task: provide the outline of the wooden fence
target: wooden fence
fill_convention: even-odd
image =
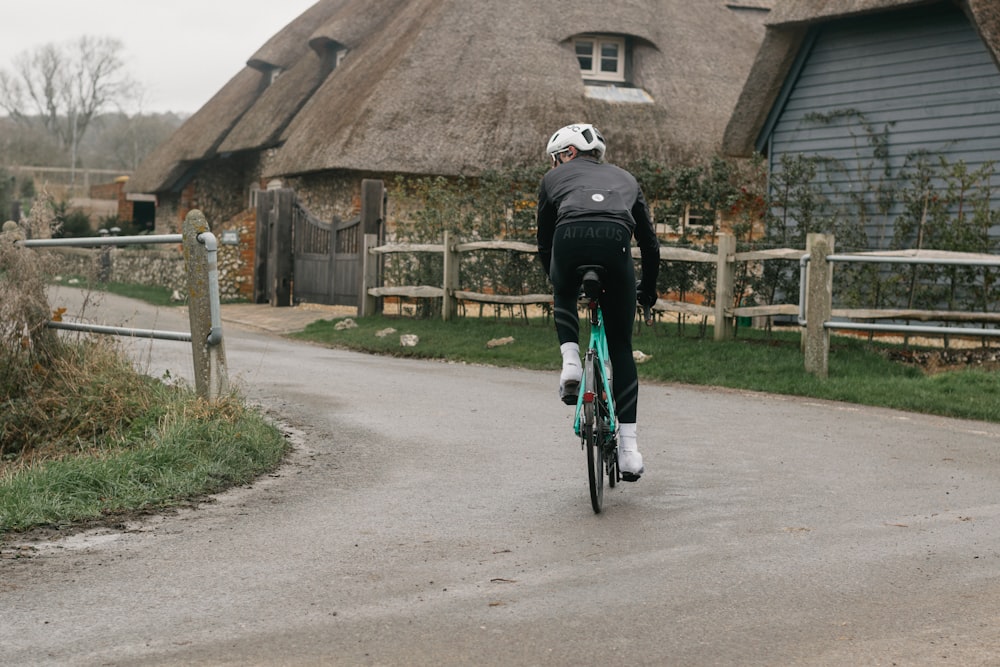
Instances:
[[[486,250],[503,250],[535,254],[538,247],[529,243],[509,241],[493,241],[454,243],[446,231],[442,244],[390,244],[378,246],[375,235],[366,235],[362,251],[363,263],[359,316],[376,313],[378,298],[387,296],[442,299],[442,318],[448,320],[455,316],[459,301],[509,305],[552,304],[552,294],[501,295],[473,292],[461,289],[459,282],[459,266],[463,254]],[[780,259],[798,262],[806,251],[799,249],[777,249],[737,253],[735,237],[729,234],[719,234],[717,253],[709,253],[680,248],[660,247],[660,261],[709,263],[715,265],[717,273],[715,305],[709,306],[662,298],[657,301],[653,311],[685,314],[715,318],[715,340],[733,338],[736,317],[764,317],[778,315],[796,316],[800,310],[796,303],[745,307],[734,307],[736,263]],[[387,254],[416,252],[443,253],[443,285],[381,286],[376,257]],[[633,258],[640,258],[639,248],[632,248]]]
[[[839,262],[958,264],[973,266],[1000,266],[1000,256],[945,252],[931,250],[857,253],[849,255],[832,255],[834,240],[831,235],[809,234],[806,249],[784,248],[736,253],[736,240],[732,234],[718,234],[717,253],[709,253],[680,248],[660,247],[660,261],[708,263],[716,266],[716,292],[713,306],[708,306],[660,298],[653,311],[714,318],[714,339],[723,340],[734,338],[736,318],[794,316],[803,330],[803,348],[806,370],[820,376],[827,375],[830,331],[889,330],[926,336],[999,336],[1000,330],[945,327],[925,327],[910,325],[910,321],[1000,324],[1000,313],[906,309],[832,309],[833,296],[832,263]],[[472,292],[460,288],[459,267],[462,254],[485,250],[503,250],[530,253],[538,252],[532,243],[500,241],[453,243],[446,232],[442,244],[392,244],[379,246],[374,235],[365,235],[362,251],[363,266],[358,316],[376,313],[379,297],[431,298],[442,299],[442,318],[448,320],[455,316],[459,301],[512,305],[552,304],[552,294],[501,295]],[[756,306],[735,306],[737,266],[739,262],[764,262],[772,260],[795,261],[801,270],[801,288],[797,302]],[[386,253],[440,252],[444,257],[443,285],[381,286],[378,257]],[[905,321],[891,325],[873,324],[872,320]],[[640,259],[640,251],[633,247],[633,258]]]
[[[821,377],[827,376],[831,331],[891,332],[900,334],[942,337],[955,336],[975,338],[1000,337],[1000,329],[912,325],[909,321],[1000,324],[1000,313],[915,309],[833,309],[833,267],[834,263],[921,264],[944,266],[985,266],[1000,267],[1000,256],[995,255],[928,250],[874,251],[834,255],[835,238],[830,234],[810,234],[807,238],[808,253],[800,259],[801,285],[798,324],[804,328],[803,343],[806,370]],[[893,321],[887,324],[873,322],[873,320]]]

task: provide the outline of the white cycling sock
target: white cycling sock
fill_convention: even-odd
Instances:
[[[622,451],[637,451],[637,423],[619,423],[619,439]]]
[[[564,365],[571,365],[580,366],[580,360],[579,343],[568,342],[560,345],[560,349],[562,356]]]

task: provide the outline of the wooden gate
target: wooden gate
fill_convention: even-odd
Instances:
[[[287,306],[303,302],[337,305],[358,306],[360,297],[361,241],[362,233],[376,233],[381,237],[385,196],[382,181],[366,180],[362,182],[362,216],[354,220],[325,222],[312,215],[297,201],[293,190],[279,189],[262,192],[258,195],[255,282],[255,303],[269,302],[273,306]]]
[[[326,223],[315,218],[297,204],[293,209],[293,295],[295,302],[305,302],[357,306],[358,300],[360,261],[360,218],[344,222],[335,219],[332,223]]]
[[[333,303],[337,304],[359,306],[359,293],[361,282],[360,276],[361,268],[361,218],[356,220],[340,223],[335,230],[336,234],[333,246]]]

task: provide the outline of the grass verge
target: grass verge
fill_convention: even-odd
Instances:
[[[126,283],[108,282],[103,282],[79,276],[62,276],[54,283],[86,290],[110,293],[125,297],[137,299],[159,307],[170,307],[183,305],[183,301],[175,301],[172,297],[173,291],[167,287]]]
[[[637,366],[642,381],[704,385],[817,398],[974,420],[1000,422],[1000,378],[995,371],[976,369],[962,369],[928,375],[918,367],[889,360],[884,352],[892,346],[851,337],[834,337],[829,362],[829,377],[821,379],[805,371],[798,332],[741,329],[736,340],[713,342],[711,327],[702,338],[697,326],[658,322],[653,328],[638,327],[633,347],[650,358]],[[382,317],[356,319],[357,328],[335,329],[335,321],[317,321],[295,337],[313,342],[377,354],[451,360],[557,371],[560,361],[553,324],[542,319],[514,320],[464,318],[449,322]],[[414,347],[400,346],[400,334],[416,334],[420,342]],[[514,341],[492,347],[487,343],[509,337]],[[584,344],[588,334],[585,321],[580,335]]]
[[[106,343],[65,344],[58,359],[32,368],[33,382],[19,383],[16,391],[8,391],[0,420],[0,534],[48,526],[57,527],[104,520],[120,520],[124,514],[150,511],[188,502],[249,480],[280,465],[288,444],[277,429],[235,395],[210,404],[198,399],[190,388],[167,384],[139,373]]]

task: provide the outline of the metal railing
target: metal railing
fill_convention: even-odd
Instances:
[[[146,236],[108,236],[77,238],[16,240],[15,245],[28,248],[75,247],[104,247],[109,251],[114,246],[157,244],[183,244],[188,285],[188,307],[191,332],[168,331],[110,326],[79,322],[48,321],[46,326],[56,329],[122,336],[191,342],[194,365],[196,393],[204,399],[214,400],[229,390],[223,343],[218,270],[218,242],[200,211],[192,210],[184,220],[184,233]]]
[[[36,239],[17,241],[16,245],[32,248],[57,247],[104,247],[155,244],[182,244],[184,238],[182,234],[166,234],[143,236],[112,236],[46,239]],[[222,340],[221,312],[217,262],[218,241],[212,232],[204,232],[197,235],[198,242],[204,245],[208,254],[209,270],[208,278],[211,325],[207,341],[208,345],[218,345]],[[192,338],[191,332],[164,331],[56,321],[48,321],[47,326],[55,329],[124,336],[191,342]]]

